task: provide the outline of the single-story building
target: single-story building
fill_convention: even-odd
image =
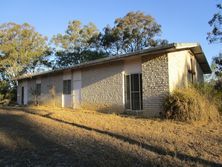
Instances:
[[[95,109],[95,110],[111,112],[139,112],[147,116],[158,116],[163,109],[163,103],[165,96],[171,92],[176,88],[185,87],[190,83],[199,83],[204,81],[203,75],[211,72],[209,65],[203,52],[200,45],[196,43],[174,43],[126,54],[104,58],[68,67],[30,75],[22,76],[18,78],[17,99],[18,104],[25,105],[32,103],[37,99],[41,104],[50,104],[63,107]]]

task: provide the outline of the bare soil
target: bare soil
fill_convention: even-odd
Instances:
[[[42,107],[16,108],[4,108],[0,109],[0,166],[222,166],[222,122],[212,123],[206,123],[202,122],[194,123],[184,123],[166,120],[156,119],[146,119],[133,116],[128,116],[111,114],[107,114],[86,110],[80,110],[74,111],[70,109],[53,108],[40,106]]]

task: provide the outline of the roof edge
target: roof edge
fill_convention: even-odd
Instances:
[[[189,49],[194,53],[197,58],[200,65],[204,73],[204,74],[211,73],[211,70],[206,58],[201,47],[199,43],[171,43],[163,46],[159,46],[152,48],[150,48],[134,52],[120,55],[105,57],[107,58],[103,58],[82,63],[76,65],[63,68],[56,69],[38,73],[23,75],[16,78],[14,78],[14,80],[18,80],[29,79],[35,77],[46,75],[53,73],[57,73],[62,72],[68,70],[73,70],[83,68],[90,66],[101,64],[105,63],[110,62],[121,60],[129,57],[136,56],[141,56],[145,54],[155,54],[165,52],[171,52],[177,50]]]

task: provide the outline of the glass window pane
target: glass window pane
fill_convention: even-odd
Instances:
[[[132,74],[131,77],[131,91],[139,91],[139,75],[137,74]]]
[[[135,110],[140,110],[140,101],[139,92],[137,93],[132,93],[132,109]]]
[[[63,83],[63,94],[71,94],[71,80],[64,80]]]
[[[125,100],[126,98],[125,102],[125,105],[126,109],[130,109],[130,76],[128,75],[126,75],[125,80],[125,85],[126,91],[125,96],[126,94]]]

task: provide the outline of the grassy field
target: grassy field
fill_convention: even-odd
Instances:
[[[76,111],[65,109],[42,107],[37,107],[33,108],[4,108],[0,109],[0,166],[95,166],[222,166],[222,122],[212,123],[190,123],[190,124],[171,121],[158,119],[145,119],[136,117],[110,114],[105,114],[87,110],[82,110]]]

